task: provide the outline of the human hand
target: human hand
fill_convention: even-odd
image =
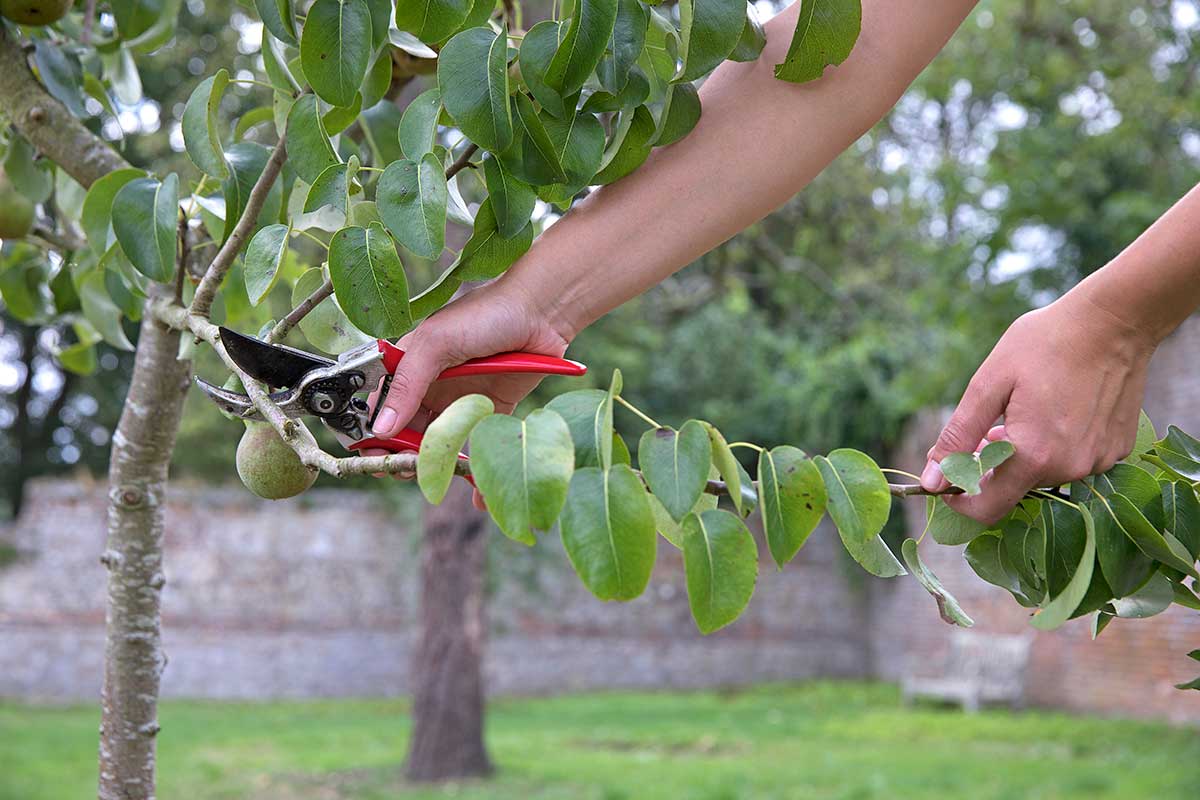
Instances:
[[[493,400],[497,412],[508,413],[545,377],[537,374],[504,374],[435,380],[442,371],[471,359],[511,351],[524,351],[559,357],[565,352],[568,342],[519,290],[498,282],[480,287],[454,300],[422,322],[396,343],[406,352],[394,374],[386,397],[373,425],[373,434],[382,438],[393,436],[405,426],[422,432],[433,418],[459,397],[474,393],[483,394]],[[369,398],[373,410],[380,399],[377,390]]]
[[[985,442],[1005,437],[1014,445],[1016,453],[984,479],[980,495],[945,496],[946,502],[956,511],[990,525],[1007,514],[1032,487],[1056,486],[1107,470],[1132,450],[1145,386],[1147,366],[1156,344],[1152,337],[1092,300],[1085,291],[1075,290],[1047,307],[1026,314],[1011,325],[971,380],[955,412],[928,453],[920,484],[931,492],[950,487],[937,464],[950,452],[977,451]],[[1002,415],[1004,426],[993,427]]]

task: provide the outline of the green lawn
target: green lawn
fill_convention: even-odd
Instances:
[[[1146,723],[1069,717],[1060,714],[987,712],[973,717],[945,709],[905,710],[890,686],[816,682],[799,686],[772,686],[725,694],[604,694],[491,703],[487,739],[500,769],[494,782],[453,785],[436,790],[406,786],[398,775],[408,729],[404,702],[379,700],[256,704],[166,703],[161,712],[159,797],[164,800],[234,798],[297,800],[468,798],[474,800],[638,800],[829,799],[1046,800],[1062,798],[1162,800],[1200,798],[1200,732]],[[65,800],[93,796],[97,711],[92,708],[48,709],[0,704],[0,800]]]

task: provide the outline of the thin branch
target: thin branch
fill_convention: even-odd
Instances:
[[[33,235],[50,245],[62,251],[70,251],[83,249],[86,245],[85,241],[72,231],[56,231],[39,224],[33,231]]]
[[[445,177],[448,180],[470,165],[470,160],[478,150],[478,145],[472,142],[455,161],[451,165],[445,172]]]
[[[254,227],[269,193],[276,180],[287,157],[285,139],[280,137],[249,195],[243,212],[235,227],[211,263],[196,290],[191,307],[192,313],[207,318],[217,292],[224,278]]]
[[[266,337],[267,342],[281,342],[288,334],[300,321],[318,305],[333,293],[333,284],[327,279],[323,284],[299,304],[273,327]]]

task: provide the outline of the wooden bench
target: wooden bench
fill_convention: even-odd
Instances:
[[[904,704],[911,704],[917,699],[931,699],[958,704],[966,711],[974,712],[984,705],[1006,705],[1017,709],[1023,705],[1025,683],[1033,634],[1007,635],[958,630],[952,631],[949,651],[939,674],[934,676],[920,674],[921,670],[913,670],[900,681]]]

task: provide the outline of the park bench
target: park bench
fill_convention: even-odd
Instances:
[[[901,686],[903,701],[908,705],[918,699],[930,699],[958,704],[966,711],[973,712],[985,704],[1018,708],[1023,705],[1026,672],[1028,668],[1032,636],[992,634],[972,631],[952,631],[947,655],[937,675],[922,675],[919,670],[912,670],[902,678]]]

